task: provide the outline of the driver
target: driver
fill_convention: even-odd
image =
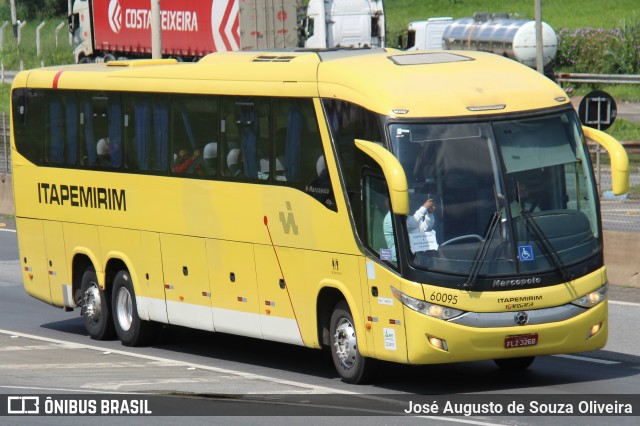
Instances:
[[[410,246],[413,253],[420,251],[437,250],[438,244],[436,239],[435,222],[435,205],[432,198],[428,198],[416,211],[413,215],[408,216],[407,221],[407,226],[409,237]],[[383,222],[384,234],[387,243],[387,247],[391,250],[392,261],[396,261],[396,249],[394,239],[393,229],[391,221],[391,211],[385,217]]]
[[[407,227],[410,233],[417,230],[420,232],[429,232],[434,230],[435,218],[433,213],[435,210],[433,199],[427,199],[419,209],[413,214],[415,215],[407,217]]]
[[[423,204],[413,215],[407,218],[407,225],[410,247],[413,253],[424,251],[433,251],[438,249],[438,245],[436,237],[434,212],[436,207],[433,201],[430,197]]]

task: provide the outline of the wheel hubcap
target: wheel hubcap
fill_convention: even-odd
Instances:
[[[92,322],[95,323],[99,322],[101,314],[101,302],[99,290],[96,284],[92,283],[86,290],[84,294],[83,301],[83,307],[82,314]]]
[[[133,306],[130,292],[125,288],[121,288],[118,292],[116,304],[116,313],[118,322],[122,330],[127,331],[130,329],[132,322],[132,314]]]
[[[350,321],[345,318],[341,318],[338,323],[334,337],[335,339],[334,347],[335,345],[335,352],[342,365],[346,368],[352,368],[356,362],[357,350],[357,345],[355,329]]]

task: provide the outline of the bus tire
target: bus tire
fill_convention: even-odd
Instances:
[[[151,343],[156,334],[157,324],[150,321],[141,320],[137,311],[137,304],[131,278],[127,271],[122,270],[118,272],[114,278],[112,296],[112,304],[115,330],[123,345],[128,346],[143,346]]]
[[[331,317],[330,326],[330,346],[332,357],[335,367],[343,382],[354,384],[359,384],[365,382],[369,375],[371,360],[364,357],[359,353],[356,333],[353,318],[350,312],[348,305],[345,301],[341,301],[335,307]]]
[[[81,296],[80,305],[84,326],[91,339],[98,340],[106,340],[114,338],[115,334],[114,326],[111,315],[111,301],[105,291],[99,288],[96,272],[94,268],[90,265],[83,274],[81,284]]]
[[[497,359],[493,360],[497,366],[504,370],[511,371],[515,371],[524,370],[528,368],[533,362],[535,358],[536,357],[532,356],[528,357],[511,358]]]

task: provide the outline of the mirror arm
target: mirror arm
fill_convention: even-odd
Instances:
[[[588,127],[582,125],[582,130],[587,138],[594,141],[604,147],[610,157],[611,164],[612,184],[612,190],[615,195],[619,195],[627,193],[629,189],[629,163],[628,156],[625,149],[619,141],[602,131]]]
[[[396,214],[409,215],[409,203],[407,179],[404,170],[396,157],[386,149],[380,145],[372,142],[356,139],[355,142],[356,146],[375,161],[381,167],[388,185],[391,202],[391,210]]]

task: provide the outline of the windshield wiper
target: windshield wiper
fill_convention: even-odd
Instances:
[[[475,284],[480,271],[488,252],[490,244],[501,220],[502,214],[500,210],[496,210],[491,217],[485,233],[484,239],[474,259],[468,279],[463,285],[464,288],[472,288]]]
[[[573,280],[573,276],[568,271],[565,265],[555,249],[553,247],[550,241],[539,226],[531,214],[523,208],[521,211],[521,215],[530,229],[535,233],[538,238],[540,245],[547,256],[552,262],[555,267],[561,274],[563,279],[569,281]]]
[[[540,245],[547,256],[551,261],[555,267],[561,274],[562,278],[568,281],[572,280],[573,276],[568,271],[562,260],[552,245],[550,241],[546,236],[533,217],[530,211],[525,208],[525,203],[522,202],[521,196],[520,183],[516,181],[516,197],[520,210],[520,216],[524,218],[525,222],[538,238],[539,245]]]

